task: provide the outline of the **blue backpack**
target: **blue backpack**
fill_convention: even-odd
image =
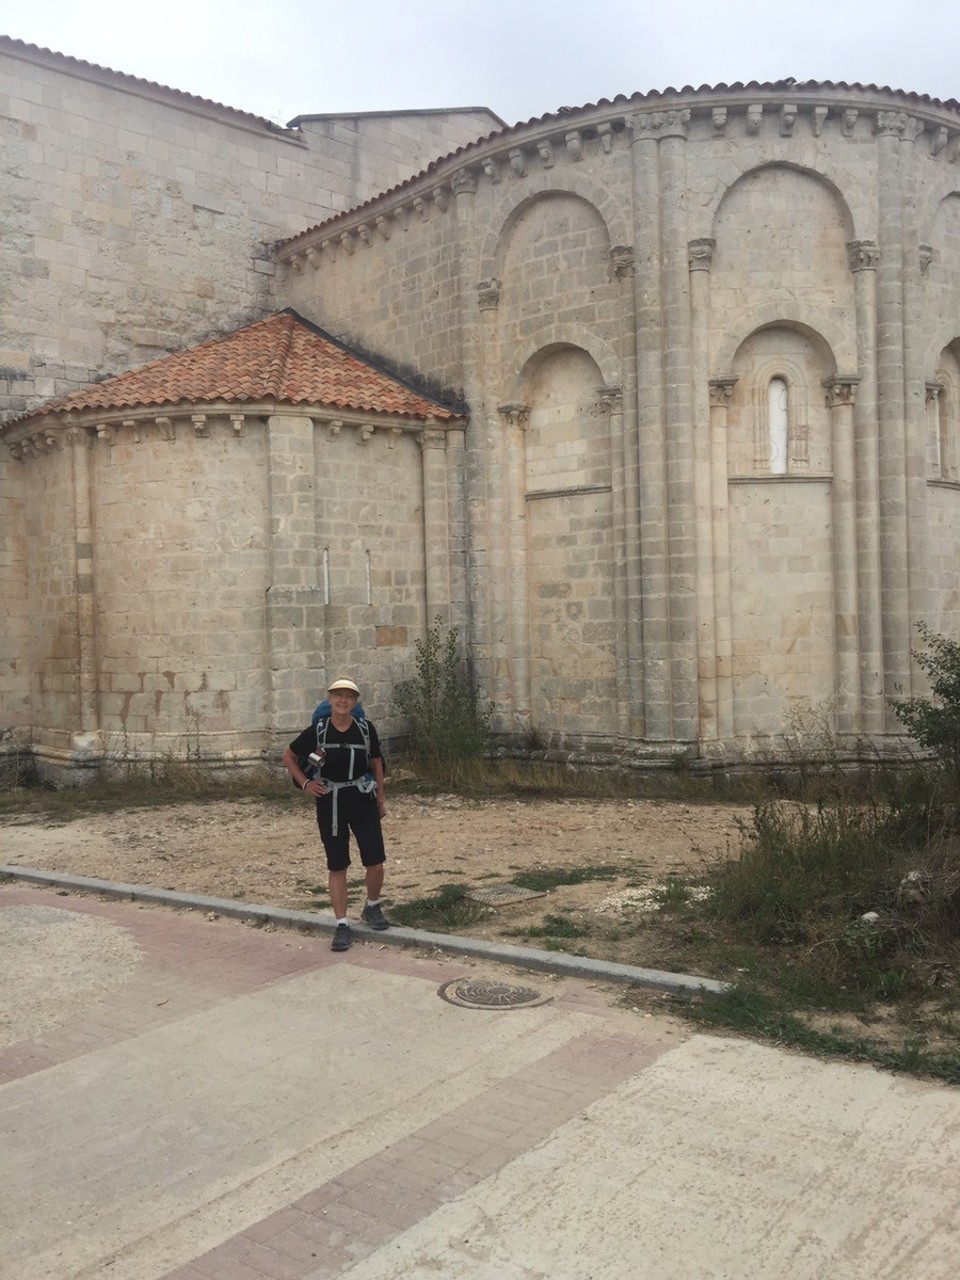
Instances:
[[[332,711],[331,702],[325,698],[319,702],[312,715],[311,724],[316,729],[318,750],[324,746],[326,731]],[[352,709],[352,716],[360,728],[369,761],[370,755],[370,735],[365,712],[359,701]],[[298,765],[306,778],[313,779],[319,773],[319,766],[313,763],[308,757],[298,757]],[[298,784],[291,779],[294,788],[300,790]],[[386,772],[386,763],[384,759],[383,766]]]

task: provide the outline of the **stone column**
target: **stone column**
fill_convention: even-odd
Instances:
[[[672,737],[672,665],[670,659],[669,543],[668,538],[666,457],[664,434],[661,285],[661,265],[658,139],[665,113],[638,113],[626,119],[632,136],[631,147],[635,260],[634,280],[636,331],[640,560],[642,603],[642,645],[644,736],[651,741]]]
[[[599,389],[600,402],[608,414],[611,459],[613,566],[617,723],[618,736],[625,742],[631,735],[630,643],[627,620],[628,614],[626,503],[626,484],[624,471],[618,462],[625,454],[623,400],[621,387],[603,387]]]
[[[697,577],[696,595],[698,719],[700,740],[716,740],[719,736],[717,698],[717,622],[714,543],[715,525],[709,370],[710,310],[710,276],[715,240],[698,238],[688,243],[688,263],[690,278],[692,431],[694,446],[694,499]]]
[[[835,682],[838,734],[849,737],[861,731],[861,713],[858,596],[856,482],[854,403],[859,376],[838,375],[824,381],[827,405],[831,410],[832,467],[831,506],[833,530],[832,544],[835,648],[836,657]]]
[[[881,734],[884,729],[883,653],[881,596],[879,454],[879,415],[877,381],[877,269],[881,255],[874,241],[853,241],[848,244],[849,263],[854,279],[859,374],[860,378],[854,404],[857,571],[860,669],[861,727],[865,734]]]
[[[314,426],[311,418],[293,414],[272,414],[267,420],[270,551],[270,580],[266,595],[266,625],[270,727],[272,732],[289,731],[301,724],[313,694],[324,678],[322,600],[318,584]]]
[[[919,182],[917,141],[925,129],[922,121],[908,115],[901,136],[900,153],[903,200],[903,301],[904,387],[904,452],[906,504],[908,584],[907,589],[907,637],[911,649],[916,641],[915,623],[929,620],[930,600],[928,485],[927,458],[926,367],[922,272],[929,262],[920,243],[920,217],[918,211],[918,190]],[[909,684],[903,684],[913,695],[922,696],[928,691],[927,679],[912,657],[909,664]],[[896,727],[902,731],[902,724],[894,717]]]
[[[506,575],[504,579],[507,613],[508,659],[512,729],[514,733],[528,736],[532,723],[530,673],[530,634],[528,618],[528,597],[525,453],[525,431],[529,421],[530,409],[526,404],[510,403],[498,406],[503,423],[504,467],[500,475],[505,514],[504,531],[508,553],[506,559]]]
[[[692,743],[699,739],[697,677],[697,553],[692,402],[692,346],[686,206],[687,192],[687,136],[690,111],[666,111],[659,132],[661,271],[663,330],[663,414],[666,469],[669,640],[671,672],[671,737]]]
[[[445,452],[446,436],[444,431],[436,428],[427,428],[418,433],[418,439],[421,449],[423,509],[424,556],[427,618],[430,626],[439,617],[445,626],[450,624],[450,559],[446,456]]]
[[[97,434],[75,427],[67,431],[72,458],[79,669],[79,728],[82,740],[73,744],[85,749],[99,751],[101,726],[99,657],[96,624],[95,535],[92,502],[91,453]]]
[[[713,546],[712,570],[714,610],[716,704],[716,732],[721,745],[730,742],[735,734],[733,687],[732,591],[729,513],[728,410],[737,379],[734,375],[710,380],[710,458]]]
[[[612,454],[614,478],[620,472],[622,530],[619,539],[623,547],[623,623],[625,631],[624,669],[618,671],[618,684],[623,700],[620,711],[621,731],[628,738],[644,737],[644,707],[642,623],[641,546],[639,500],[639,455],[636,297],[634,285],[635,265],[633,248],[616,245],[610,252],[614,274],[622,289],[622,315],[620,363],[623,371],[623,384],[619,402],[621,414],[620,452]]]
[[[895,731],[898,724],[887,702],[910,684],[910,604],[906,483],[904,329],[903,286],[904,270],[904,210],[901,197],[901,143],[911,119],[903,112],[882,111],[877,114],[879,236],[881,255],[877,270],[877,374],[879,421],[878,473],[881,622],[884,661],[883,680],[885,729]]]
[[[464,395],[471,414],[471,427],[463,442],[463,487],[466,566],[465,602],[462,622],[466,648],[473,656],[477,675],[489,695],[493,691],[489,594],[489,528],[486,498],[487,451],[490,443],[486,422],[485,347],[495,329],[496,313],[488,317],[484,297],[476,292],[480,273],[474,206],[478,178],[475,169],[464,168],[455,172],[451,181],[455,204],[456,248],[464,379]]]

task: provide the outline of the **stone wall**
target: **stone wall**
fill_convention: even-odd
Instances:
[[[883,91],[811,85],[670,94],[532,123],[476,144],[357,212],[344,214],[280,247],[283,294],[315,319],[417,372],[462,387],[472,415],[466,464],[473,643],[503,731],[558,745],[668,754],[688,749],[726,757],[779,751],[800,722],[825,727],[855,753],[865,737],[880,743],[899,728],[888,706],[897,689],[924,688],[910,654],[913,622],[933,619],[948,629],[956,623],[960,489],[952,472],[960,420],[958,253],[960,122],[953,108]],[[422,328],[433,307],[454,322],[430,336]]]
[[[0,122],[5,170],[9,177],[0,250],[4,303],[0,316],[0,418],[260,317],[274,307],[272,246],[279,241],[405,180],[435,156],[444,154],[499,126],[497,117],[483,109],[301,118],[302,127],[281,128],[255,116],[0,37]]]

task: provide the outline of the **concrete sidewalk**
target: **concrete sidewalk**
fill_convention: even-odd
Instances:
[[[326,939],[125,901],[8,883],[0,888],[0,1274],[15,1280],[160,1280],[320,1280],[419,1280],[672,1280],[725,1277],[729,1280],[938,1280],[960,1269],[960,1092],[852,1066],[826,1064],[741,1041],[693,1034],[687,1027],[622,1006],[623,987],[393,946],[373,934],[339,956]],[[483,996],[499,993],[509,1003],[483,1008]]]

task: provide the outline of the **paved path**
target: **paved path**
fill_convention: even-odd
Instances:
[[[622,1005],[624,989],[389,946],[372,935],[343,956],[330,953],[328,938],[40,888],[5,884],[0,892],[0,1275],[15,1280],[317,1280],[338,1275],[358,1280],[830,1280],[952,1280],[960,1268],[960,1092],[853,1066],[826,1064],[743,1041],[707,1036]],[[499,1010],[458,1007],[437,994],[454,979],[533,987],[547,1002]]]

